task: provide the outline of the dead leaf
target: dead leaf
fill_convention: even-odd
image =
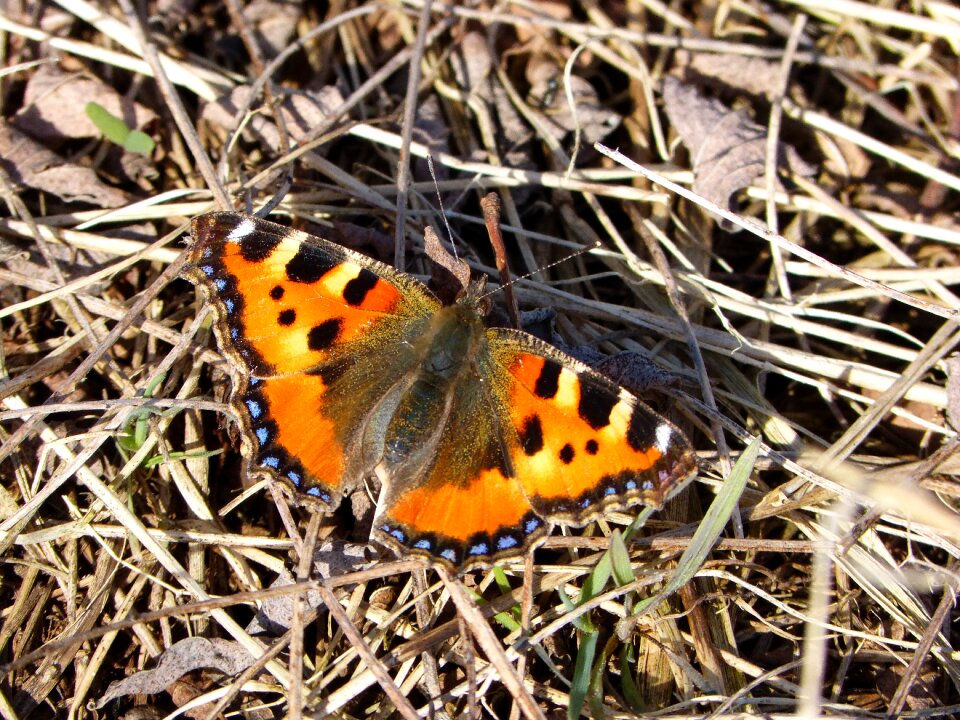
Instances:
[[[375,227],[368,227],[334,219],[332,223],[333,228],[332,237],[339,244],[364,253],[387,262],[391,262],[394,255],[395,242],[393,237]],[[324,236],[323,232],[315,233]]]
[[[127,203],[127,194],[103,183],[92,169],[66,162],[63,158],[4,122],[0,121],[0,163],[15,182],[52,194],[66,202],[83,202],[103,207],[116,207]]]
[[[470,283],[470,269],[466,262],[450,253],[442,243],[435,230],[428,225],[424,231],[424,252],[432,262],[432,274],[430,286],[442,301],[460,296]]]
[[[625,387],[635,394],[639,394],[651,388],[659,388],[676,385],[678,381],[678,377],[662,369],[646,356],[634,351],[625,351],[609,356],[593,365],[594,369],[608,377],[618,384]]]
[[[253,0],[244,7],[243,12],[244,17],[252,23],[261,45],[269,57],[278,54],[285,49],[295,37],[297,24],[301,20],[303,9],[302,3],[296,2],[286,2],[275,0]]]
[[[717,100],[704,97],[696,87],[668,76],[664,82],[663,94],[666,112],[672,125],[690,151],[694,175],[693,191],[723,208],[730,208],[732,196],[741,189],[748,187],[764,173],[766,128],[755,123],[743,111],[732,111]],[[782,144],[779,150],[792,170],[802,175],[811,175],[814,170],[791,151],[784,152]]]
[[[506,154],[505,163],[512,167],[532,167],[528,152],[523,146],[534,137],[531,129],[515,108],[509,96],[493,72],[497,58],[493,56],[485,35],[479,32],[467,32],[463,37],[459,45],[451,55],[451,70],[460,89],[471,96],[474,102],[486,103],[485,120],[496,125],[498,149]]]
[[[317,577],[324,578],[339,577],[372,565],[367,543],[348,543],[337,540],[327,540],[316,549],[314,555],[314,571]],[[278,635],[289,629],[292,621],[295,595],[291,594],[266,598],[259,606],[257,616],[246,626],[246,631],[252,634],[263,633]],[[285,570],[271,583],[270,588],[278,588],[288,586],[295,582],[293,575]],[[315,591],[307,592],[305,606],[311,609],[319,609],[323,604],[319,593]]]
[[[99,709],[116,698],[133,694],[156,694],[162,692],[187,673],[203,668],[215,669],[228,676],[236,675],[249,666],[255,659],[238,642],[217,638],[190,637],[177,642],[163,653],[155,669],[139,672],[127,678],[111,683],[103,697],[96,703]]]
[[[531,109],[540,115],[543,127],[558,140],[575,131],[579,125],[583,145],[590,146],[602,140],[622,123],[622,116],[604,105],[593,85],[585,78],[575,75],[568,76],[573,103],[572,107],[565,87],[562,69],[550,60],[535,58],[528,64],[526,75],[531,87],[527,97],[532,100]]]
[[[334,86],[326,86],[315,91],[307,92],[285,91],[280,108],[287,130],[293,139],[299,142],[303,140],[313,131],[324,123],[343,103],[344,97]],[[233,89],[230,93],[205,106],[201,114],[202,118],[210,123],[231,130],[235,127],[235,117],[240,107],[245,107],[251,91],[250,86],[240,86]],[[279,145],[279,133],[271,118],[267,115],[254,114],[248,125],[270,148],[277,149]]]
[[[450,153],[451,149],[449,141],[451,132],[442,111],[439,100],[436,96],[431,95],[418,107],[413,130],[413,140],[426,146],[431,154],[435,158],[444,153]],[[416,157],[414,161],[414,178],[431,180],[430,165],[426,159]],[[451,169],[444,164],[435,162],[431,165],[437,181],[441,182],[451,177]],[[456,197],[450,192],[451,200]]]
[[[761,58],[728,54],[690,53],[681,49],[675,56],[676,65],[684,68],[688,80],[700,80],[697,85],[708,84],[727,91],[737,91],[764,98],[769,102],[773,102],[779,92],[780,82],[779,63]],[[799,102],[802,98],[794,98]]]
[[[25,90],[24,107],[17,113],[13,124],[20,130],[52,147],[67,139],[90,138],[98,137],[101,133],[86,113],[85,107],[88,101],[96,101],[113,115],[122,119],[130,129],[140,129],[157,118],[156,114],[147,107],[124,98],[111,87],[97,79],[84,74],[63,72],[58,66],[42,66],[30,77]]]
[[[491,54],[486,38],[482,33],[474,31],[465,33],[457,47],[451,53],[450,64],[458,87],[469,94],[477,94],[485,98],[490,98],[488,83],[490,76],[493,71],[495,61]]]

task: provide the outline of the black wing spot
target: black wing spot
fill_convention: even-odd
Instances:
[[[322,277],[340,264],[318,248],[302,242],[295,255],[288,262],[285,269],[287,277],[291,282],[310,284],[319,281]]]
[[[535,384],[534,391],[535,395],[541,398],[548,399],[552,399],[557,394],[558,390],[559,378],[563,367],[558,363],[552,360],[547,360],[543,366]]]
[[[281,285],[277,285],[270,290],[269,296],[274,300],[279,300],[283,298],[285,291]]]
[[[642,411],[639,405],[633,408],[626,435],[626,439],[629,445],[633,450],[645,452],[656,444],[656,428],[650,421],[650,414]]]
[[[281,236],[265,233],[260,231],[254,230],[241,239],[239,243],[241,257],[246,261],[250,263],[259,263],[269,258],[281,241]],[[248,219],[243,222],[250,222]]]
[[[595,439],[591,439],[586,442],[585,447],[585,451],[590,455],[596,455],[599,449],[598,443]]]
[[[362,305],[368,293],[375,287],[379,280],[378,276],[369,270],[363,268],[357,276],[345,284],[343,292],[343,297],[347,304],[354,307]]]
[[[280,326],[290,326],[296,321],[296,309],[289,308],[279,312],[277,321]]]
[[[595,430],[603,428],[609,425],[611,412],[619,401],[618,396],[607,389],[594,383],[588,378],[580,375],[580,396],[578,408],[578,415]]]
[[[573,447],[567,442],[560,451],[558,457],[564,464],[568,465],[572,462],[575,457],[575,452]]]
[[[533,414],[525,419],[520,430],[520,435],[521,445],[526,455],[533,456],[542,450],[544,445],[543,431],[541,421],[539,415]]]
[[[328,349],[335,343],[341,332],[343,323],[343,318],[331,318],[311,328],[308,334],[308,349],[315,351],[323,351]]]

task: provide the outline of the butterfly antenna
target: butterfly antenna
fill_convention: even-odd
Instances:
[[[597,241],[589,246],[583,247],[573,252],[546,265],[504,283],[501,287],[495,288],[480,296],[481,299],[486,297],[501,290],[508,292],[512,295],[512,291],[508,288],[518,282],[529,278],[536,274],[553,267],[564,263],[576,257],[601,247],[602,243]]]
[[[459,260],[458,252],[456,245],[453,241],[453,234],[447,217],[446,216],[441,193],[433,164],[432,154],[427,154],[427,162],[429,171],[434,184],[439,205],[441,212],[441,216],[444,222],[454,258]]]

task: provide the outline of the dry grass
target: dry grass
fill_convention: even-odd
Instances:
[[[74,138],[52,149],[129,195],[126,205],[107,211],[73,202],[6,165],[0,182],[11,217],[0,222],[11,248],[2,267],[3,373],[0,411],[3,557],[0,711],[4,717],[91,716],[110,683],[174,657],[182,664],[158,688],[112,700],[113,712],[263,717],[560,717],[580,709],[592,717],[734,715],[955,716],[960,665],[952,646],[959,526],[954,510],[957,397],[950,355],[960,339],[957,246],[960,14],[950,3],[758,2],[557,4],[523,2],[460,8],[411,2],[367,4],[324,18],[311,9],[288,26],[298,37],[273,50],[250,39],[283,24],[281,9],[168,8],[148,26],[128,6],[64,0],[33,15],[4,10],[6,116],[25,108],[24,85],[44,66],[97,78],[157,113],[145,130],[158,142],[144,175],[125,174],[116,145]],[[266,487],[242,488],[222,358],[212,340],[209,315],[178,275],[187,219],[239,199],[259,207],[287,188],[277,212],[319,232],[351,238],[420,274],[423,226],[445,227],[424,158],[431,153],[453,238],[478,272],[490,270],[478,200],[487,190],[499,191],[516,274],[538,273],[517,286],[524,307],[552,307],[566,342],[647,356],[680,380],[648,397],[685,427],[703,459],[700,478],[622,544],[623,516],[552,538],[530,561],[458,577],[385,555],[368,567],[313,564],[333,540],[356,540],[349,511],[328,518],[289,507]],[[703,154],[677,141],[678,125],[706,116],[706,104],[669,116],[661,97],[668,75],[727,107],[749,109],[757,136],[723,148],[724,130],[702,127]],[[711,151],[739,164],[720,179],[755,165],[739,194],[741,231],[640,173],[646,167],[684,187],[703,180]],[[247,624],[264,605],[286,612],[290,627],[257,634]],[[187,637],[223,639],[216,661],[192,662]],[[324,110],[310,99],[335,83],[343,98]],[[805,172],[778,155],[777,143],[804,158]],[[240,84],[255,90],[218,102]],[[743,449],[760,437],[758,459]]]

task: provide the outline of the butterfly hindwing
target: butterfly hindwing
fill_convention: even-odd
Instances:
[[[549,525],[536,515],[515,475],[503,431],[504,407],[485,381],[471,379],[483,377],[482,362],[478,363],[452,395],[452,400],[432,462],[418,477],[392,476],[382,499],[382,511],[374,525],[374,536],[396,549],[430,557],[438,557],[460,568],[487,564],[501,557],[514,556],[549,529]]]
[[[514,470],[531,505],[538,514],[555,522],[581,526],[608,511],[640,504],[658,506],[697,471],[695,454],[680,431],[625,389],[576,360],[526,333],[495,329],[487,332],[504,404],[511,420],[513,433],[507,433]]]

